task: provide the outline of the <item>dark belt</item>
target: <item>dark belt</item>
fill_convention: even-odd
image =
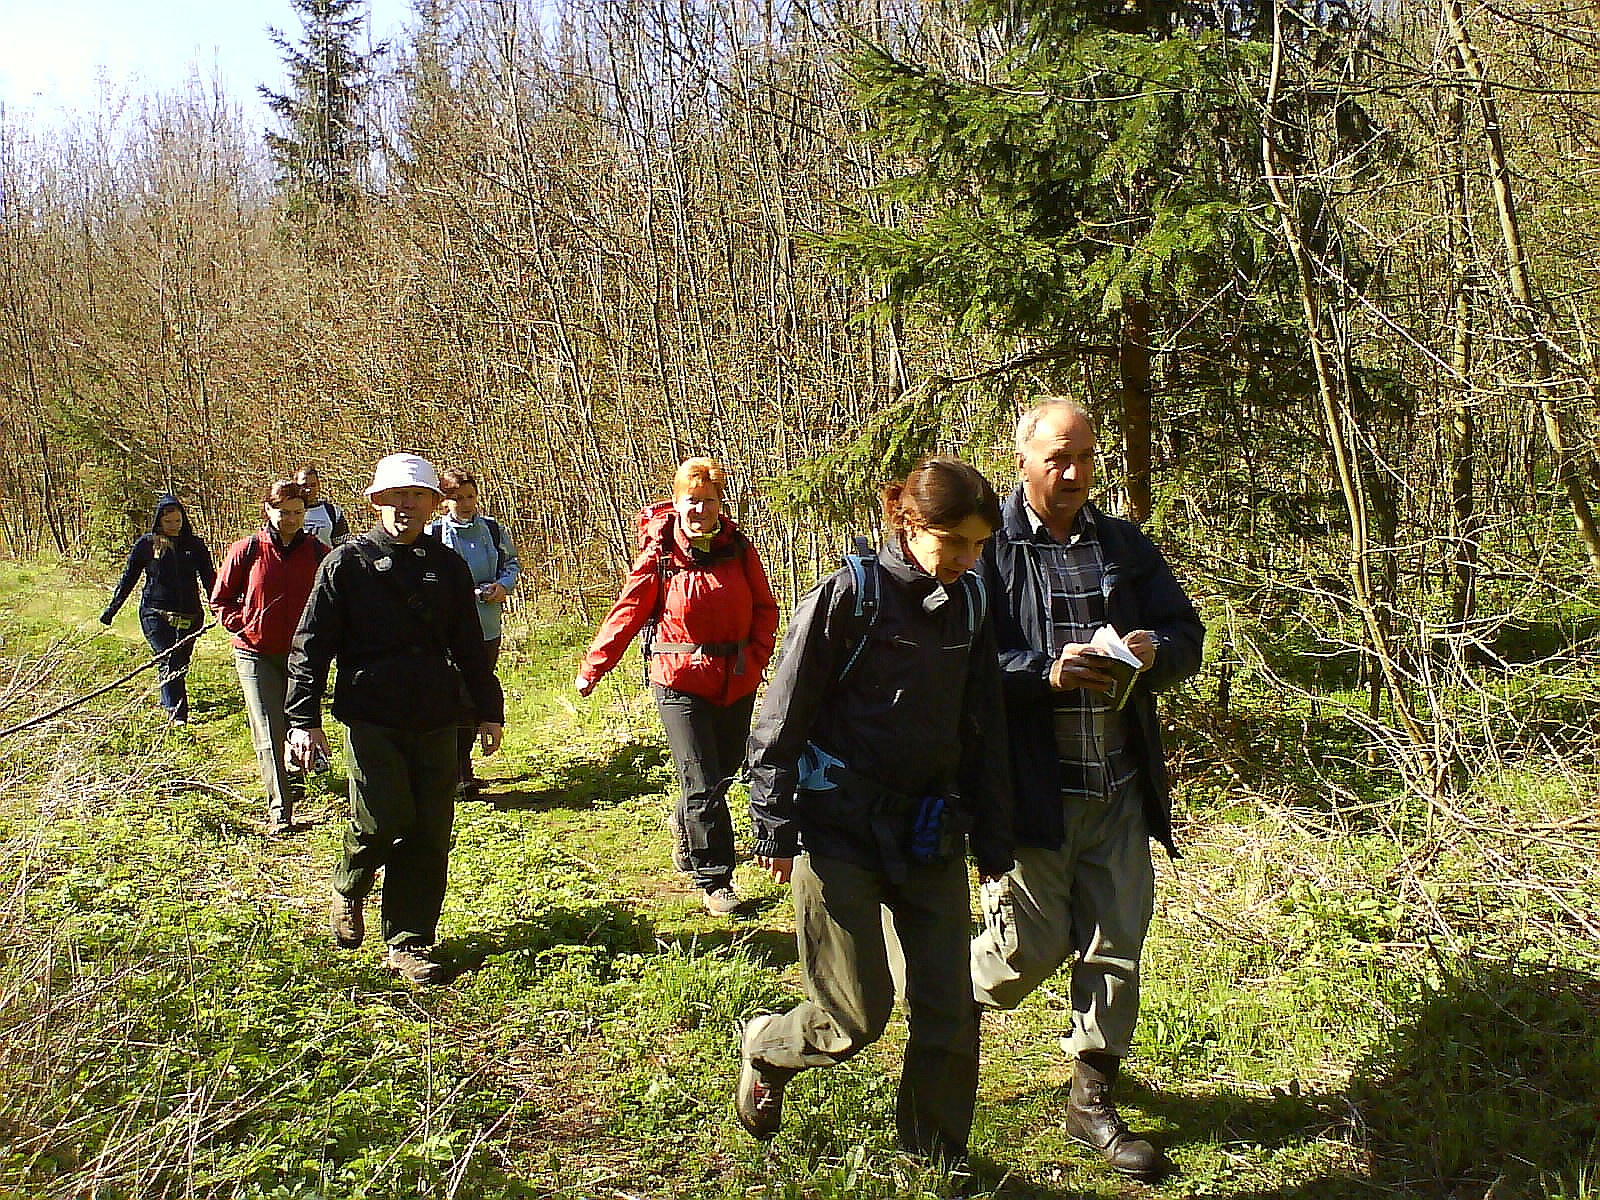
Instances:
[[[842,813],[859,808],[859,817],[877,852],[884,873],[893,881],[903,882],[908,873],[906,845],[907,820],[923,800],[922,796],[891,788],[853,769],[830,753],[824,772],[826,779],[837,786],[837,792],[813,791],[808,794],[826,803],[842,792],[839,808]]]
[[[710,658],[736,658],[732,674],[737,676],[745,674],[747,640],[736,642],[722,642],[690,644],[684,643],[651,642],[650,651],[652,655],[662,653],[682,653],[699,655]]]

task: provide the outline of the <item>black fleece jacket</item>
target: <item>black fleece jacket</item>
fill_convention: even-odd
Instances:
[[[504,722],[503,695],[489,664],[478,620],[471,573],[464,559],[427,533],[408,546],[396,540],[381,526],[335,548],[323,560],[298,627],[288,665],[289,686],[286,710],[289,728],[320,728],[321,703],[331,662],[338,661],[332,713],[343,722],[359,721],[399,729],[423,730],[441,728],[468,717],[459,698],[463,680],[476,720]],[[376,565],[363,559],[362,542],[376,550]],[[418,597],[426,620],[404,597]]]

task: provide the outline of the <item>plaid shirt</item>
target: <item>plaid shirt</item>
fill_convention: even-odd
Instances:
[[[1067,542],[1058,542],[1029,505],[1024,506],[1046,575],[1050,597],[1049,644],[1043,649],[1054,658],[1068,643],[1087,643],[1105,621],[1104,560],[1094,520],[1087,506],[1080,510]],[[1136,767],[1126,749],[1124,713],[1111,710],[1104,696],[1079,688],[1057,693],[1053,728],[1062,769],[1062,796],[1107,801],[1133,777]]]

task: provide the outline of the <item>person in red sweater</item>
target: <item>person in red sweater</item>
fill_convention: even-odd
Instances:
[[[306,494],[299,484],[285,479],[271,484],[263,505],[267,525],[257,532],[230,545],[214,586],[210,602],[224,628],[233,634],[232,645],[259,768],[267,794],[269,827],[275,836],[294,832],[293,807],[303,792],[302,776],[290,773],[285,765],[287,662],[295,631],[326,548],[303,529],[306,509]]]
[[[726,792],[742,762],[757,689],[774,648],[779,611],[756,549],[724,511],[726,475],[715,459],[699,457],[682,462],[674,477],[673,502],[651,515],[645,528],[642,551],[633,565],[620,596],[595,635],[574,684],[585,697],[618,662],[634,636],[649,625],[654,629],[645,644],[649,678],[679,778],[681,794],[670,820],[674,865],[702,889],[705,909],[717,916],[734,913],[741,902],[733,888],[734,836]]]

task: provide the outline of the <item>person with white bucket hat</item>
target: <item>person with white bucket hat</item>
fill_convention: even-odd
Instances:
[[[443,983],[451,973],[432,953],[446,886],[457,772],[455,728],[471,714],[485,755],[499,748],[504,718],[503,695],[484,651],[471,574],[461,557],[424,532],[442,496],[437,469],[418,455],[402,453],[380,459],[366,493],[379,519],[370,531],[337,547],[324,559],[297,631],[289,664],[287,755],[302,765],[327,748],[320,712],[330,664],[339,663],[331,710],[344,726],[352,814],[333,879],[329,920],[336,945],[354,950],[365,937],[364,903],[384,868],[381,921],[389,966],[414,983]]]

